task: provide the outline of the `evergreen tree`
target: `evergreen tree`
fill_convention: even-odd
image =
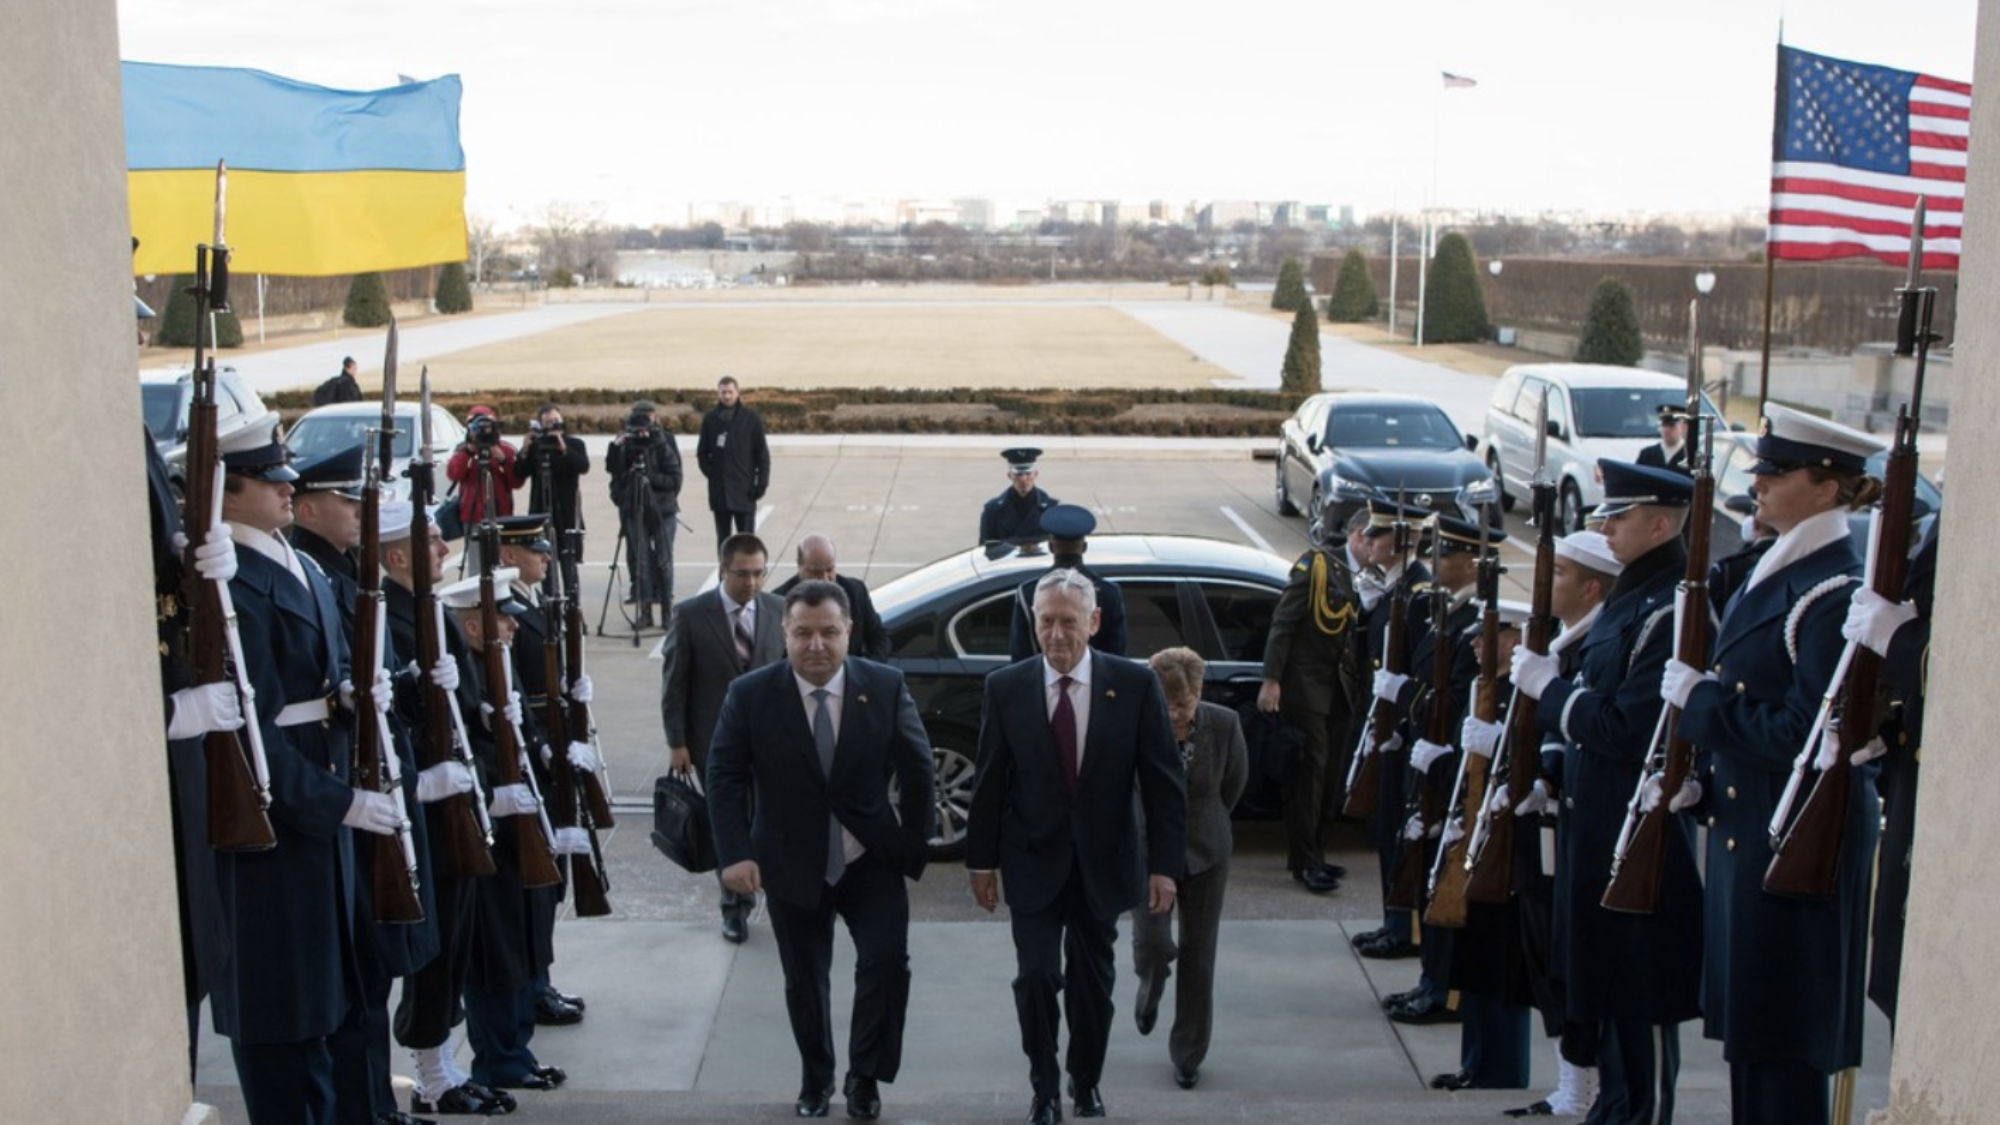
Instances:
[[[1478,278],[1477,264],[1469,241],[1463,234],[1453,232],[1441,238],[1428,271],[1423,343],[1473,342],[1486,338],[1490,327]]]
[[[387,326],[391,318],[390,300],[383,277],[377,272],[356,274],[351,283],[343,314],[343,322],[351,327],[370,328]]]
[[[192,275],[179,275],[174,278],[167,304],[160,316],[160,324],[153,341],[157,346],[176,347],[192,347],[195,343],[196,301],[188,290],[195,284]],[[221,349],[242,347],[243,334],[240,322],[233,312],[221,312],[214,315],[212,346]]]
[[[1372,320],[1379,314],[1379,303],[1365,257],[1359,249],[1351,249],[1342,261],[1333,292],[1328,303],[1328,319],[1337,322],[1360,322]]]
[[[1200,278],[1200,283],[1212,289],[1216,286],[1233,287],[1233,281],[1227,266],[1218,264],[1210,266],[1204,270]]]
[[[1310,303],[1310,298],[1305,287],[1302,268],[1295,257],[1287,256],[1282,263],[1276,282],[1271,303],[1273,309],[1294,312]]]
[[[1575,362],[1635,367],[1643,357],[1645,350],[1631,290],[1616,278],[1607,277],[1600,281],[1594,291],[1574,358]]]
[[[1309,301],[1296,310],[1281,373],[1282,391],[1303,395],[1319,393],[1322,383],[1318,315]]]
[[[434,300],[439,313],[448,315],[469,312],[474,307],[464,262],[446,263],[439,272]]]

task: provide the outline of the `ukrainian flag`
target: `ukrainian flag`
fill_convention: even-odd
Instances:
[[[122,68],[132,232],[141,240],[133,261],[136,275],[188,272],[195,244],[213,240],[215,164],[226,160],[228,173],[226,237],[236,272],[299,276],[329,276],[466,260],[465,167],[458,129],[461,83],[455,75],[373,91],[342,91],[306,84],[256,70],[124,62]]]

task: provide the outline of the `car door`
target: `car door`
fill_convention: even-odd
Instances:
[[[1291,447],[1285,462],[1288,490],[1295,503],[1304,508],[1309,501],[1312,487],[1318,476],[1319,456],[1311,446],[1320,444],[1329,403],[1324,396],[1315,396],[1302,405],[1295,416],[1296,426],[1290,436]]]
[[[1538,415],[1540,399],[1548,384],[1542,379],[1529,377],[1523,379],[1518,393],[1507,414],[1504,424],[1507,437],[1502,453],[1502,469],[1505,480],[1518,496],[1526,497],[1533,474],[1535,450],[1535,425]]]

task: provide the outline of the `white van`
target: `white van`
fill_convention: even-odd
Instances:
[[[1503,506],[1511,510],[1516,498],[1528,498],[1535,458],[1535,421],[1541,396],[1548,395],[1547,473],[1557,488],[1558,529],[1561,534],[1582,528],[1585,514],[1603,500],[1599,459],[1634,461],[1640,450],[1658,441],[1658,410],[1663,405],[1684,406],[1687,387],[1683,379],[1633,368],[1603,365],[1552,363],[1512,366],[1500,379],[1486,415],[1478,451],[1499,482]],[[1703,414],[1720,417],[1713,404],[1704,395]]]

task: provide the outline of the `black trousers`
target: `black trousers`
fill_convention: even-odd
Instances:
[[[1303,734],[1298,755],[1290,765],[1285,781],[1283,814],[1288,844],[1288,870],[1295,872],[1324,867],[1323,827],[1329,789],[1341,789],[1345,783],[1344,767],[1335,758],[1345,758],[1350,724],[1344,711],[1316,714],[1302,711],[1285,715],[1285,721]],[[1343,772],[1336,776],[1331,772],[1338,766]]]
[[[1600,1022],[1599,1064],[1600,1094],[1586,1119],[1586,1125],[1672,1125],[1680,1057],[1679,1024],[1658,1025],[1642,1020],[1613,1019]],[[1808,1115],[1803,1104],[1786,1106],[1790,1112],[1761,1120],[1801,1122],[1826,1120],[1826,1107],[1823,1101],[1817,1118]],[[1737,1070],[1732,1066],[1732,1083]]]
[[[335,1125],[335,1101],[331,1054],[325,1037],[290,1043],[251,1045],[232,1040],[231,1046],[248,1119],[254,1125]]]
[[[802,1089],[823,1090],[833,1087],[835,1056],[830,999],[830,979],[835,917],[844,921],[856,949],[855,994],[848,1041],[850,1074],[892,1082],[900,1069],[910,978],[908,951],[909,901],[903,874],[865,854],[850,865],[836,885],[824,887],[819,903],[803,908],[772,896],[766,902],[784,974],[787,1013],[801,1059]]]
[[[468,969],[476,882],[435,873],[433,886],[440,952],[430,963],[407,979],[394,1019],[395,1042],[412,1049],[430,1049],[442,1046],[461,1017],[460,999]]]
[[[1011,925],[1017,960],[1017,975],[1013,984],[1024,1053],[1028,1056],[1032,1088],[1036,1096],[1054,1100],[1061,1094],[1056,1054],[1060,1023],[1066,1018],[1071,1035],[1065,1067],[1079,1090],[1099,1086],[1114,1012],[1116,919],[1099,919],[1090,909],[1080,873],[1074,862],[1064,888],[1047,907],[1034,913],[1012,912]]]
[[[755,532],[755,522],[756,512],[754,507],[748,510],[712,509],[716,528],[716,534],[718,547],[734,532],[751,533]]]
[[[347,1018],[328,1041],[332,1062],[336,1104],[336,1120],[343,1125],[368,1125],[397,1109],[392,1088],[389,1055],[390,1025],[388,1001],[393,979],[365,949],[358,955],[360,1000],[350,1007]]]
[[[1782,1123],[1827,1121],[1830,1113],[1830,1077],[1805,1063],[1793,1059],[1730,1064],[1732,1125],[1776,1125]]]

